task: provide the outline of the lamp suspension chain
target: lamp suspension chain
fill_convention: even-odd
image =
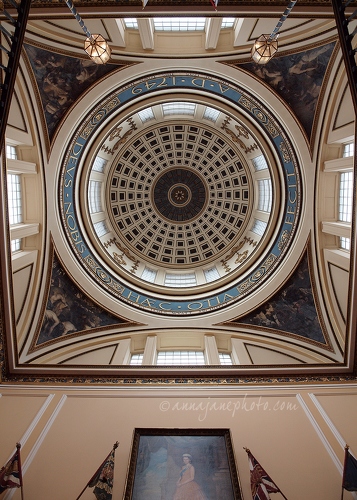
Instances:
[[[87,37],[84,43],[84,49],[91,59],[91,60],[97,64],[105,64],[110,58],[111,54],[111,50],[106,40],[99,34],[94,34],[92,35],[84,23],[81,17],[78,13],[76,9],[72,0],[65,0],[65,2],[68,7],[86,36]]]
[[[271,40],[275,38],[275,37],[278,33],[282,25],[283,24],[293,8],[297,1],[298,0],[292,0],[294,1],[290,1],[286,9],[269,37]]]
[[[273,30],[270,35],[266,34],[263,34],[254,42],[251,53],[251,56],[254,62],[261,65],[267,64],[272,58],[278,50],[278,39],[279,31],[281,27],[290,13],[295,4],[296,4],[297,0],[291,0],[288,5],[280,19]]]
[[[65,0],[65,2],[80,26],[85,34],[88,38],[92,38],[92,36],[88,29],[87,28],[78,12],[75,7],[72,1],[73,0]]]

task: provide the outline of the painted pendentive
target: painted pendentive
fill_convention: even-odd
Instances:
[[[68,56],[26,44],[23,44],[31,65],[39,91],[41,97],[44,114],[49,136],[52,138],[57,127],[66,111],[76,102],[79,96],[93,84],[105,75],[127,64],[113,65],[115,64],[99,65],[88,59],[82,59]]]
[[[293,274],[282,289],[270,298],[268,302],[259,308],[246,315],[228,322],[229,325],[251,325],[259,328],[276,330],[306,338],[319,343],[327,345],[327,343],[320,323],[322,320],[319,316],[315,305],[313,291],[310,278],[307,252],[305,252],[297,268]]]
[[[303,126],[308,136],[310,137],[317,104],[327,67],[336,43],[330,43],[320,47],[308,50],[287,56],[276,56],[264,66],[252,62],[236,65],[254,74],[258,77],[263,80],[279,94],[289,105]]]
[[[99,331],[113,327],[121,327],[129,325],[133,323],[116,316],[104,310],[87,297],[83,291],[77,286],[69,276],[56,255],[53,256],[52,271],[48,296],[47,305],[37,339],[35,343],[34,348],[47,343],[63,339],[63,337],[73,334],[77,335],[86,333]]]

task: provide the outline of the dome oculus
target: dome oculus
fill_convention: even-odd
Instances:
[[[197,217],[204,208],[207,202],[207,196],[205,186],[203,182],[197,174],[192,170],[184,168],[175,168],[168,171],[164,171],[159,177],[156,182],[153,189],[153,202],[158,212],[165,218],[174,222],[181,222],[188,221]]]

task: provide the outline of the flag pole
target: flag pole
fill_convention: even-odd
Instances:
[[[285,500],[288,500],[286,496],[284,495],[280,489],[279,487],[279,491],[282,496]]]
[[[347,456],[349,448],[349,447],[346,443],[345,448],[344,463],[343,470],[342,483],[341,500],[343,500],[344,494],[344,486],[345,474],[346,464]]]
[[[20,455],[21,443],[16,443],[16,447],[18,451],[18,466],[20,477],[21,498],[21,500],[24,500],[23,487],[22,473],[21,460]]]
[[[278,491],[285,500],[289,500],[287,498],[280,489],[277,485],[272,479],[269,475],[270,479],[277,489]],[[250,453],[252,456],[250,449],[245,447],[242,448],[247,452],[248,456]]]
[[[110,456],[113,450],[117,449],[117,448],[119,445],[118,440],[113,446],[112,450],[110,452],[103,461],[91,478],[83,489],[79,495],[76,499],[77,500],[79,500],[87,488],[88,486],[93,480]]]

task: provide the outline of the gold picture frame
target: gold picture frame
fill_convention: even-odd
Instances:
[[[134,432],[131,456],[128,471],[124,500],[170,500],[181,499],[224,500],[242,500],[242,496],[229,429],[180,429],[136,428]]]

